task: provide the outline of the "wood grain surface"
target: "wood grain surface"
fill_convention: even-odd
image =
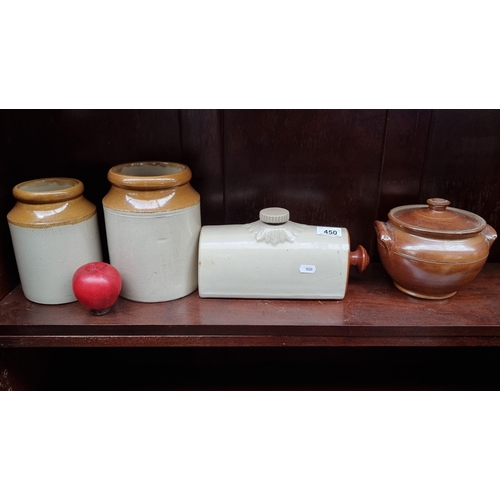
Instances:
[[[433,346],[500,345],[500,264],[488,264],[472,284],[450,299],[434,301],[413,298],[398,291],[379,266],[375,264],[363,279],[353,275],[349,282],[346,297],[340,301],[201,299],[196,292],[176,301],[153,304],[138,303],[120,299],[109,314],[97,317],[92,316],[77,303],[55,306],[45,306],[29,302],[18,287],[0,303],[0,347],[70,346],[321,346]]]
[[[499,165],[500,151],[500,110],[434,110],[432,115],[424,169],[420,188],[419,203],[425,203],[426,198],[437,197],[448,199],[454,207],[469,211],[481,216],[496,230],[500,232],[500,169]],[[500,258],[500,245],[497,241],[491,248],[489,262],[498,262]]]
[[[291,110],[224,111],[224,150],[226,223],[245,223],[257,220],[261,209],[278,205],[289,210],[291,221],[307,224],[346,227],[350,233],[353,250],[360,244],[369,249],[374,236],[373,221],[377,216],[378,191],[387,112],[383,110],[332,111],[324,110],[304,110],[299,112]]]

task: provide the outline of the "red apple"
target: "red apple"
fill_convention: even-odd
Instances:
[[[104,262],[90,262],[77,269],[73,276],[72,283],[73,292],[78,301],[94,315],[101,315],[107,313],[116,301],[121,290],[122,282],[121,276],[116,268]]]

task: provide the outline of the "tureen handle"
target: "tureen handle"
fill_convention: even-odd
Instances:
[[[374,222],[376,233],[377,233],[378,241],[386,248],[387,252],[391,251],[393,244],[392,233],[386,223],[379,221]]]
[[[483,231],[483,233],[490,247],[496,239],[497,237],[497,233],[493,227],[488,224]]]

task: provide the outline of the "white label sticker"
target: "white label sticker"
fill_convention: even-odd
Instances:
[[[338,227],[317,227],[317,234],[319,235],[323,235],[337,237],[341,237],[342,235],[342,228]]]
[[[301,265],[299,269],[300,269],[300,273],[311,274],[315,273],[316,271],[316,266],[314,265]]]

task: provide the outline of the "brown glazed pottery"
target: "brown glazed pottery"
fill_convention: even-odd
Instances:
[[[459,209],[449,207],[450,202],[440,198],[427,199],[427,205],[410,205],[393,208],[388,214],[389,222],[375,221],[378,243],[378,249],[384,268],[393,280],[396,287],[403,292],[416,297],[428,299],[443,299],[451,297],[459,290],[475,278],[487,260],[490,248],[497,236],[496,232],[481,216]]]

